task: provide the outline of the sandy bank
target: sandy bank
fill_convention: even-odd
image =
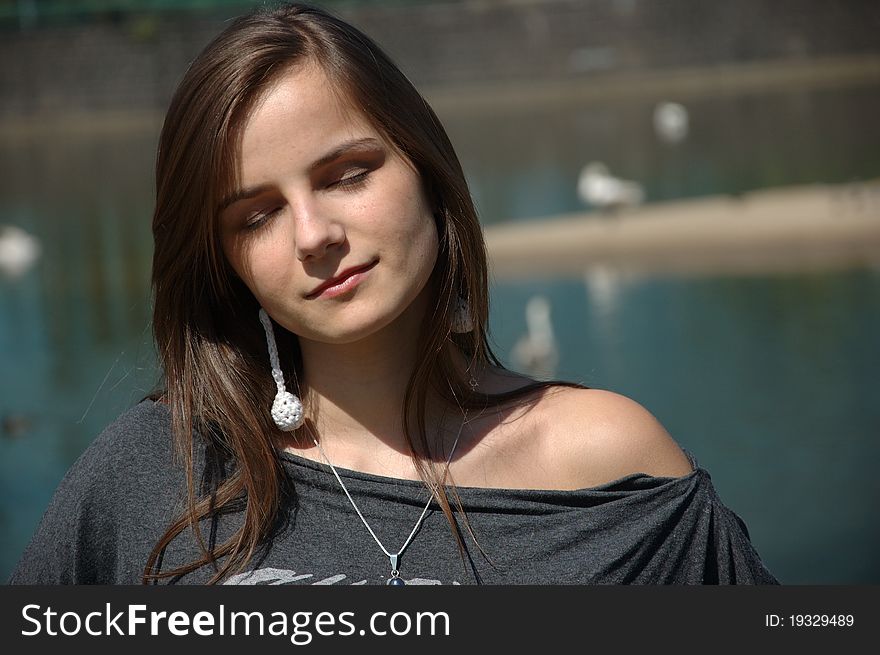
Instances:
[[[880,267],[880,182],[845,185],[794,187],[752,192],[738,197],[720,196],[648,205],[616,215],[586,213],[544,218],[533,222],[490,226],[485,229],[492,275],[498,280],[540,276],[579,276],[592,267],[607,267],[628,273],[758,273],[860,266]]]

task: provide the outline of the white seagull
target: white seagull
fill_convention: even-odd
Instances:
[[[536,295],[528,300],[525,311],[526,317],[527,334],[520,338],[513,348],[512,357],[517,367],[535,377],[541,379],[548,379],[554,376],[558,364],[559,356],[550,316],[550,303],[544,296]]]
[[[13,278],[19,277],[34,265],[40,254],[41,250],[40,244],[36,237],[32,236],[24,230],[15,226],[0,226],[0,273]]]
[[[653,112],[653,123],[655,132],[660,139],[667,143],[674,144],[684,140],[689,132],[689,115],[687,110],[683,105],[673,102],[663,102],[656,105]]]
[[[644,192],[642,186],[636,182],[616,178],[611,175],[606,165],[600,162],[592,162],[583,167],[580,173],[577,186],[578,195],[583,202],[602,211],[615,211],[622,208],[638,206],[644,200]]]

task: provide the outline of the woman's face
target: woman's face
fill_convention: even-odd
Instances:
[[[220,230],[225,256],[259,302],[277,322],[303,338],[328,343],[352,343],[393,323],[408,307],[425,307],[425,296],[438,251],[437,229],[418,174],[402,156],[388,146],[360,112],[342,105],[320,68],[310,63],[284,74],[257,104],[243,127],[238,189],[224,204],[220,217]]]

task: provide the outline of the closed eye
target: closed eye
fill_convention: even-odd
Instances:
[[[252,231],[266,224],[268,220],[277,214],[282,210],[282,206],[278,205],[264,210],[254,212],[247,217],[244,227],[247,230]]]
[[[370,170],[361,170],[360,172],[345,176],[328,185],[330,189],[339,188],[347,190],[353,190],[365,184],[370,173]]]

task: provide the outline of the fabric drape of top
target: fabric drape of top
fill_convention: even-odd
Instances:
[[[635,474],[594,488],[573,491],[458,488],[472,535],[460,516],[456,515],[464,547],[463,557],[445,516],[434,504],[400,561],[400,576],[410,584],[772,584],[778,583],[760,560],[743,521],[720,501],[706,471],[689,455],[695,471],[678,479]],[[23,584],[139,584],[149,552],[185,505],[184,473],[172,463],[170,417],[166,406],[145,400],[108,427],[67,472],[9,582]],[[247,571],[227,579],[226,584],[385,584],[391,564],[367,531],[327,466],[284,452],[280,457],[296,488],[295,501],[287,505],[279,529]],[[368,523],[388,550],[395,553],[410,534],[428,498],[423,483],[338,469]],[[199,552],[188,530],[174,540],[163,556],[163,570],[197,559]],[[214,518],[217,544],[225,540],[239,524],[241,512]],[[214,571],[208,565],[171,582],[194,584],[207,582]]]

